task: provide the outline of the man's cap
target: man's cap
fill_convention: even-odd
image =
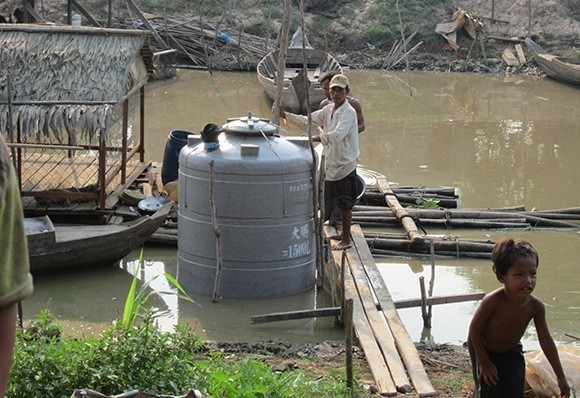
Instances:
[[[224,131],[224,129],[215,124],[211,123],[207,124],[206,124],[201,134],[202,137],[208,137],[213,135]]]
[[[329,85],[330,88],[334,87],[338,87],[345,88],[349,86],[349,82],[347,77],[346,76],[342,74],[338,74],[333,77]]]

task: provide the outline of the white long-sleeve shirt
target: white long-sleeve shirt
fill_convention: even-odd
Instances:
[[[359,154],[358,125],[356,110],[345,100],[343,104],[337,109],[334,109],[335,105],[332,103],[317,111],[313,112],[311,116],[314,123],[324,126],[324,130],[320,135],[320,140],[324,147],[326,180],[331,181],[337,181],[342,179],[356,169]]]

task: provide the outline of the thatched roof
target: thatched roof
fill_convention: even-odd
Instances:
[[[87,134],[92,138],[97,131],[106,132],[113,121],[111,120],[113,109],[135,89],[144,84],[152,68],[149,45],[149,34],[143,31],[95,28],[76,26],[27,25],[22,24],[1,24],[0,29],[0,132],[7,132],[9,128],[8,82],[11,82],[11,92],[13,129],[19,122],[23,136],[29,137],[53,134],[60,143],[65,130],[70,135]]]

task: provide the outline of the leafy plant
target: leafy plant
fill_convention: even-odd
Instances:
[[[416,200],[416,203],[417,204],[413,205],[408,206],[414,208],[433,209],[440,209],[439,202],[438,200],[429,199],[425,200],[425,199],[420,198]]]
[[[163,276],[174,286],[181,292],[180,298],[184,299],[193,303],[195,302],[189,297],[185,291],[174,277],[168,273],[165,273],[145,282],[137,292],[137,286],[138,280],[137,275],[139,275],[143,262],[143,246],[140,253],[139,263],[134,275],[130,289],[127,296],[121,321],[122,327],[127,329],[133,326],[136,319],[140,312],[141,312],[151,296],[159,294],[160,292],[150,289],[150,285],[153,280],[158,277]]]

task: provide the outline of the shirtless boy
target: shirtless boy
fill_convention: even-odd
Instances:
[[[475,388],[474,397],[515,398],[524,396],[525,370],[525,362],[520,341],[530,321],[534,320],[535,327],[540,345],[555,373],[560,391],[559,397],[570,397],[570,390],[558,354],[556,346],[550,334],[545,316],[545,308],[542,301],[531,295],[536,285],[537,271],[539,263],[538,254],[531,244],[523,240],[503,239],[496,243],[492,253],[493,269],[497,278],[504,286],[488,294],[484,297],[474,315],[469,328],[468,344],[474,371]]]

